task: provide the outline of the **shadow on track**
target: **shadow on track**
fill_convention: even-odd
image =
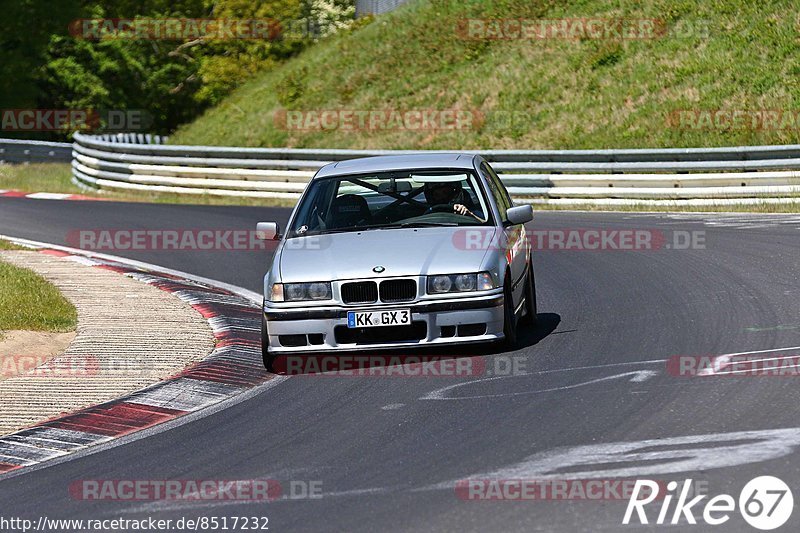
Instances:
[[[556,330],[561,321],[561,316],[556,313],[537,313],[537,324],[535,328],[525,327],[523,326],[519,328],[517,333],[518,337],[517,349],[530,347],[537,344]]]

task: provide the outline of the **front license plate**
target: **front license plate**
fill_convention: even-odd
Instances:
[[[348,328],[376,327],[381,326],[411,325],[411,312],[408,308],[399,310],[361,311],[349,311],[347,315],[348,323]]]

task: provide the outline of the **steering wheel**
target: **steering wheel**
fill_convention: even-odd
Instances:
[[[429,207],[427,213],[454,213],[454,208],[452,205],[444,204],[440,204]]]

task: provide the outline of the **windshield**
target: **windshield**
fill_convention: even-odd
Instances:
[[[345,176],[315,180],[310,186],[303,198],[288,233],[289,237],[326,233],[399,227],[491,225],[491,215],[486,200],[474,174],[466,171],[423,172],[417,171],[396,171],[371,175]]]

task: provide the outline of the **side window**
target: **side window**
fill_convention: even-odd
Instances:
[[[510,196],[506,188],[502,182],[499,176],[492,167],[484,163],[488,170],[489,175],[490,175],[497,185],[500,193],[505,199],[508,208],[515,206]]]
[[[512,204],[507,192],[501,182],[499,177],[485,162],[481,164],[481,171],[489,185],[490,191],[497,205],[501,220],[506,221],[506,211],[514,204]]]

